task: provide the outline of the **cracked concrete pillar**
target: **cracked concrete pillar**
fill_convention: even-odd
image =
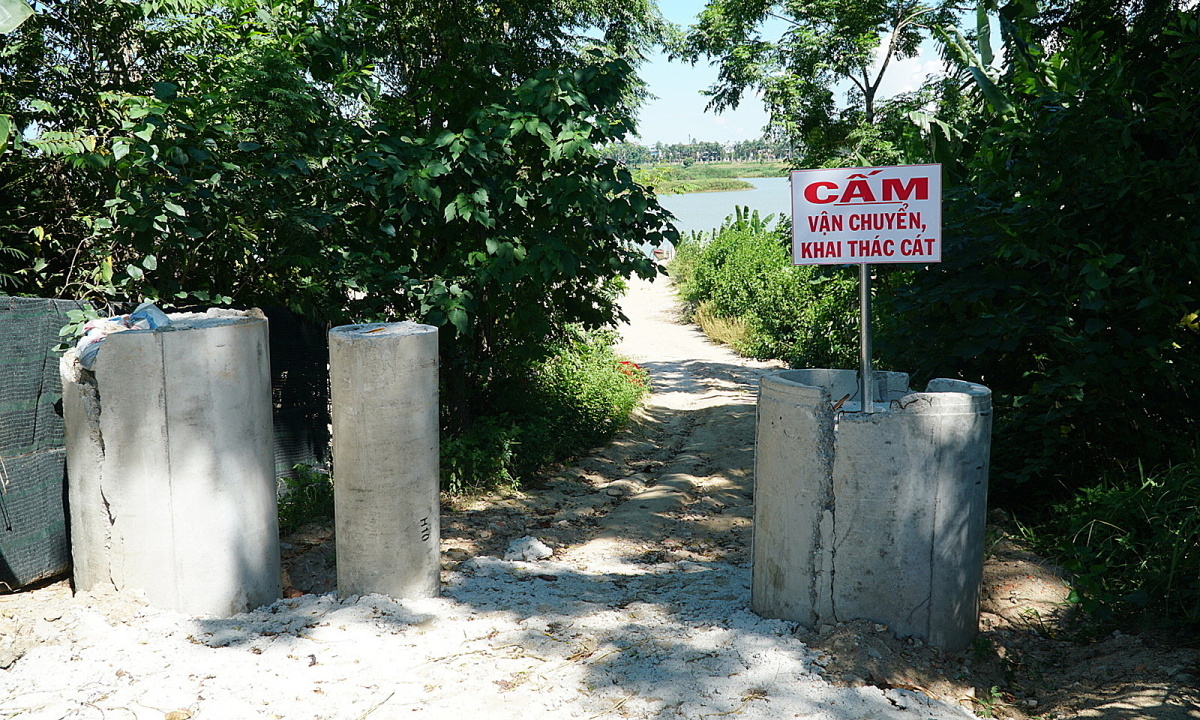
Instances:
[[[226,617],[275,601],[280,595],[280,562],[273,454],[267,320],[241,315],[220,317],[172,314],[171,325],[155,330],[128,330],[107,336],[92,371],[83,370],[70,350],[62,362],[74,585],[79,591],[110,582],[118,591],[141,590],[151,605],[194,615]]]
[[[752,610],[760,615],[797,621],[809,627],[862,618],[888,625],[898,636],[915,636],[947,651],[966,648],[977,630],[991,428],[991,393],[985,386],[945,379],[931,381],[925,393],[908,391],[906,374],[876,372],[876,412],[863,414],[855,401],[858,374],[849,370],[812,369],[783,371],[764,377],[760,384],[755,469],[755,520],[752,556]]]
[[[329,332],[338,593],[343,596],[377,593],[399,598],[436,597],[440,587],[438,328],[410,322],[340,326]]]

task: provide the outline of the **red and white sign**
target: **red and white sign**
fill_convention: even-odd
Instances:
[[[793,221],[793,264],[834,264],[934,263],[941,261],[941,164],[885,167],[796,170],[791,173]]]

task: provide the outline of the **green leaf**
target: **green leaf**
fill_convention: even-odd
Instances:
[[[1107,275],[1103,274],[1093,266],[1089,266],[1085,270],[1084,277],[1086,284],[1094,290],[1103,290],[1109,287],[1113,283]]]
[[[1000,116],[1008,117],[1014,114],[1015,108],[1009,99],[996,85],[982,68],[973,66],[968,69],[985,98],[996,112]]]
[[[462,334],[466,334],[469,328],[469,318],[467,313],[462,308],[454,307],[448,313],[448,318],[450,323],[454,326],[458,333]]]
[[[157,258],[153,255],[148,255],[142,260],[142,265],[145,269],[149,270],[153,270],[157,269]]]
[[[166,82],[155,82],[152,86],[155,97],[160,100],[169,100],[176,97],[179,87],[172,83]]]
[[[993,61],[993,55],[991,43],[991,26],[986,3],[981,1],[976,6],[976,17],[977,43],[980,61],[983,66],[990,66]]]
[[[178,216],[185,217],[187,213],[183,207],[173,202],[168,201],[164,203],[164,208]]]

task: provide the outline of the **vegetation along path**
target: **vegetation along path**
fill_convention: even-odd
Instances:
[[[526,492],[446,502],[442,519],[444,592],[439,598],[397,601],[379,596],[336,598],[332,530],[315,524],[284,540],[287,600],[226,620],[194,619],[149,608],[106,590],[72,597],[64,582],[0,601],[0,718],[413,718],[459,718],[482,709],[495,718],[937,718],[972,716],[1194,717],[1188,673],[1196,657],[1122,636],[1087,646],[1051,639],[1065,589],[1053,573],[1001,536],[989,565],[984,637],[973,653],[947,657],[864,621],[805,631],[788,622],[760,619],[748,611],[755,380],[771,366],[741,359],[680,322],[666,281],[632,284],[623,306],[630,320],[620,350],[650,371],[653,393],[631,427],[608,446],[570,467],[558,468]],[[1040,685],[1021,674],[1036,664]]]

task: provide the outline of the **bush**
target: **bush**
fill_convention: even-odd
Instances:
[[[758,307],[750,319],[751,331],[747,340],[740,348],[745,354],[760,358],[774,358],[783,360],[793,367],[857,368],[858,359],[858,291],[855,273],[844,268],[824,266],[789,266],[785,271],[774,275],[758,298]]]
[[[462,494],[490,489],[514,488],[519,484],[513,473],[514,459],[521,432],[519,421],[505,414],[481,417],[465,432],[441,439],[441,489],[454,494]]]
[[[783,359],[793,366],[832,367],[855,367],[857,354],[857,283],[853,275],[842,268],[791,265],[788,227],[772,230],[756,217],[740,212],[707,239],[696,233],[681,243],[670,269],[682,298],[706,313],[704,326],[737,327],[739,332],[728,336],[737,351],[759,358]]]
[[[911,275],[912,283],[900,291],[878,338],[878,349],[922,377],[960,377],[985,384],[994,391],[996,414],[993,471],[994,500],[1035,509],[1066,500],[1098,478],[1140,460],[1148,467],[1161,467],[1189,459],[1200,427],[1200,336],[1186,320],[1200,308],[1200,231],[1194,204],[1179,192],[1200,185],[1200,144],[1193,126],[1200,104],[1200,21],[1193,17],[1150,31],[1143,46],[1120,52],[1102,46],[1098,33],[1070,34],[1056,54],[1033,54],[1012,69],[1010,110],[979,122],[968,136],[973,153],[947,175],[962,177],[945,195],[945,262]]]
[[[692,231],[680,238],[676,244],[674,254],[667,267],[669,271],[670,278],[677,289],[681,289],[691,282],[698,264],[703,253],[708,234],[696,231]]]
[[[772,276],[786,270],[786,252],[773,234],[738,229],[722,231],[705,246],[700,261],[695,268],[691,281],[681,289],[682,297],[693,302],[709,302],[716,314],[723,317],[747,316],[755,312],[766,285],[773,281]]]
[[[1046,528],[1057,543],[1046,549],[1058,556],[1073,577],[1074,599],[1081,603],[1083,609],[1102,621],[1119,619],[1144,610],[1156,610],[1191,623],[1200,623],[1200,463],[1175,466],[1151,476],[1120,477],[1080,491],[1072,500],[1055,508],[1058,517]]]
[[[550,463],[564,461],[611,438],[627,421],[648,388],[648,377],[640,367],[621,360],[610,348],[615,335],[610,331],[575,332],[556,347],[550,357],[493,382],[495,402],[492,413],[476,418],[466,431],[442,439],[442,487],[452,493],[476,492],[499,488],[514,488]]]

